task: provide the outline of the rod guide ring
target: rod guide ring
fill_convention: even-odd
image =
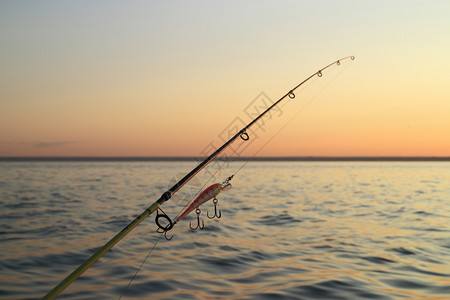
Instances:
[[[241,139],[245,141],[249,140],[249,136],[246,132],[245,130],[241,132],[240,137]]]
[[[172,229],[174,225],[172,221],[164,212],[161,214],[159,213],[159,209],[157,212],[157,216],[155,218],[155,222],[159,228],[165,232],[166,232]],[[159,223],[159,219],[162,218],[167,219],[168,223],[166,226],[164,226]]]

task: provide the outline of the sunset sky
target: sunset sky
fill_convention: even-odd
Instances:
[[[347,1],[254,1],[0,1],[0,156],[196,156],[218,146],[233,127],[250,121],[249,110],[254,104],[277,100],[294,86],[316,71],[339,58],[354,55],[355,61],[348,60],[324,73],[323,77],[312,80],[264,124],[251,138],[252,143],[238,148],[239,155],[282,156],[450,156],[450,1]]]

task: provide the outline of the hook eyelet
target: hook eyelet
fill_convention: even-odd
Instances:
[[[319,77],[322,77],[322,73],[320,69],[317,73],[318,78]]]
[[[295,95],[291,90],[288,95],[290,99],[294,99],[295,97]]]

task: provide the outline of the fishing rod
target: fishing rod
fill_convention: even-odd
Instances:
[[[355,56],[347,56],[331,63],[308,77],[289,91],[248,124],[239,131],[213,153],[205,159],[196,167],[175,184],[168,190],[161,195],[159,199],[154,202],[129,224],[118,233],[76,269],[71,273],[41,299],[53,299],[57,296],[64,290],[83,273],[124,237],[143,221],[148,216],[157,211],[157,215],[155,221],[159,228],[165,233],[171,229],[174,225],[173,221],[159,208],[163,203],[167,201],[181,188],[206,166],[232,144],[236,139],[240,138],[244,141],[248,141],[249,137],[247,130],[251,127],[271,110],[287,97],[291,99],[295,99],[295,90],[315,76],[322,77],[322,72],[334,65],[340,65],[342,61],[350,59],[354,60]],[[168,224],[164,226],[159,223],[160,218],[166,219]],[[229,177],[226,181],[227,182],[233,178]],[[159,210],[162,212],[160,215]]]

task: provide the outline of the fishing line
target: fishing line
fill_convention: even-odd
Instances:
[[[237,174],[250,160],[252,158],[253,158],[279,134],[301,113],[327,88],[350,66],[346,65],[343,69],[342,67],[339,72],[330,79],[328,83],[327,83],[304,105],[272,136],[247,160],[245,162],[242,166],[239,167],[235,173],[233,173],[233,176]],[[289,102],[287,102],[281,107],[284,107]]]
[[[161,233],[151,249],[150,250],[137,270],[130,280],[128,284],[120,296],[119,299],[120,300],[123,296],[131,284],[132,282],[136,277],[139,271],[140,271],[147,260],[152,252],[153,251],[163,235],[163,233]]]
[[[344,68],[340,68],[339,72],[332,77],[314,96],[293,115],[277,132],[273,135],[250,157],[232,174],[234,176],[242,169],[246,166],[249,161],[253,158],[261,151],[277,136],[301,113],[325,90],[349,67],[348,63]],[[196,197],[202,192],[204,188],[215,176],[223,167],[228,161],[226,159],[215,171],[209,178],[201,187],[197,193],[190,199],[178,213],[175,218],[176,219],[181,213],[190,203]],[[245,144],[246,140],[242,140],[237,147],[229,147],[233,149],[230,157],[233,157],[236,153],[236,157],[240,157],[237,153],[240,147]],[[319,78],[315,77],[310,84],[304,86],[297,92],[302,92],[314,84]],[[260,125],[252,130],[253,135],[263,130],[264,125]],[[289,102],[282,103],[279,109],[283,108],[292,101],[287,101]],[[258,122],[265,122],[265,120],[262,120]]]
[[[261,119],[261,120],[254,124],[260,124],[260,125],[254,128],[250,129],[252,134],[258,138],[264,134],[262,134],[258,135],[259,131],[261,131],[265,134],[265,124],[266,120]],[[311,82],[310,82],[306,85],[302,86],[298,89],[297,93],[300,93],[304,91],[314,84],[316,81],[320,79],[321,78],[315,77],[311,78]],[[290,105],[292,101],[286,101],[288,102],[283,102],[278,105],[281,106],[277,108],[280,112],[285,106]],[[237,151],[246,141],[241,141],[240,145],[232,152],[236,153]],[[260,149],[252,156],[249,158],[253,158],[261,149]],[[269,119],[272,119],[271,113],[267,115]],[[237,158],[240,155],[236,155]],[[343,71],[341,68],[341,72]],[[307,103],[306,107],[309,103]],[[346,68],[348,67],[347,65]],[[232,153],[231,156],[233,155]]]

